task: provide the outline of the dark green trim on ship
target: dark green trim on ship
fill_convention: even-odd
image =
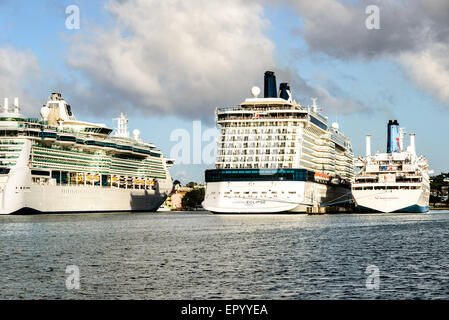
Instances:
[[[425,213],[429,211],[429,206],[425,206],[414,205],[398,210],[397,210],[391,213]],[[361,213],[384,213],[373,209],[362,206],[357,206],[356,208],[356,212]]]
[[[314,172],[304,169],[209,169],[205,171],[205,183],[216,182],[245,181],[315,181]]]

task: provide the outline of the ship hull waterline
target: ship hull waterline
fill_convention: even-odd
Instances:
[[[319,208],[324,212],[336,211],[343,212],[348,211],[340,204],[345,203],[349,204],[351,200],[350,188],[346,186],[332,185],[310,182],[286,181],[278,181],[274,182],[209,182],[207,185],[206,198],[202,205],[207,210],[216,214],[245,214],[296,213],[300,214],[312,212],[315,209]],[[337,202],[340,206],[336,208],[330,205]],[[276,197],[272,196],[275,192]],[[267,194],[271,192],[271,196]],[[267,196],[263,196],[266,192]]]

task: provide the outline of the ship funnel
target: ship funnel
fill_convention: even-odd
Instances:
[[[4,98],[4,106],[3,104],[4,112],[7,113],[8,111],[8,107],[9,109],[8,102],[8,98]]]
[[[400,141],[400,139],[399,124],[397,120],[391,121],[393,120],[389,120],[388,124],[388,128],[387,149],[387,153],[397,153],[401,152]]]
[[[274,72],[270,71],[266,71],[264,75],[264,98],[276,98],[277,96],[276,87],[277,89],[276,82],[276,78]]]
[[[279,98],[281,98],[288,101],[291,99],[291,94],[290,87],[288,83],[282,83],[280,84],[279,93]]]
[[[410,145],[409,149],[412,154],[416,154],[415,136],[415,135],[416,134],[410,134]]]
[[[366,135],[366,157],[372,156],[371,155],[371,135],[367,134],[369,135]]]

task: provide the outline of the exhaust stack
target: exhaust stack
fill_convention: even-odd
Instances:
[[[274,72],[270,71],[266,71],[264,75],[264,98],[277,98],[277,93],[276,78]]]
[[[369,135],[366,135],[366,157],[372,156],[371,155],[371,135],[367,134]]]
[[[279,93],[279,98],[281,98],[288,101],[291,99],[290,87],[288,83],[282,83],[280,84]]]
[[[415,155],[416,155],[416,151],[415,138],[415,134],[410,134],[410,152]]]
[[[3,110],[4,108],[3,112],[6,113],[7,113],[9,108],[8,103],[8,98],[4,98],[4,101]]]
[[[399,153],[402,151],[400,145],[400,141],[399,124],[397,120],[391,121],[393,120],[389,120],[388,125],[388,131],[387,136],[388,134],[387,145],[387,153]]]

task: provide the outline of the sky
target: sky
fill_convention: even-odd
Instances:
[[[77,119],[114,126],[113,119],[123,112],[129,117],[130,130],[140,129],[142,139],[153,143],[168,157],[175,157],[178,163],[170,169],[173,177],[185,184],[190,181],[204,182],[204,170],[213,167],[213,156],[198,156],[199,152],[208,153],[215,144],[211,132],[215,132],[215,108],[236,106],[250,96],[250,88],[255,85],[263,88],[263,75],[266,70],[276,71],[277,82],[290,82],[295,100],[306,107],[314,96],[330,122],[338,122],[341,130],[351,139],[355,156],[363,156],[365,148],[365,134],[372,134],[372,151],[386,152],[386,128],[388,120],[397,119],[406,132],[416,134],[417,152],[427,157],[431,168],[437,173],[449,171],[449,141],[447,137],[449,118],[449,2],[445,0],[411,0],[407,1],[363,0],[219,0],[169,0],[165,1],[145,0],[66,1],[54,0],[0,0],[0,98],[19,96],[22,114],[37,117],[50,92],[61,92],[70,105]],[[75,24],[74,5],[79,13],[79,25]],[[370,5],[377,6],[378,11],[368,9]]]

